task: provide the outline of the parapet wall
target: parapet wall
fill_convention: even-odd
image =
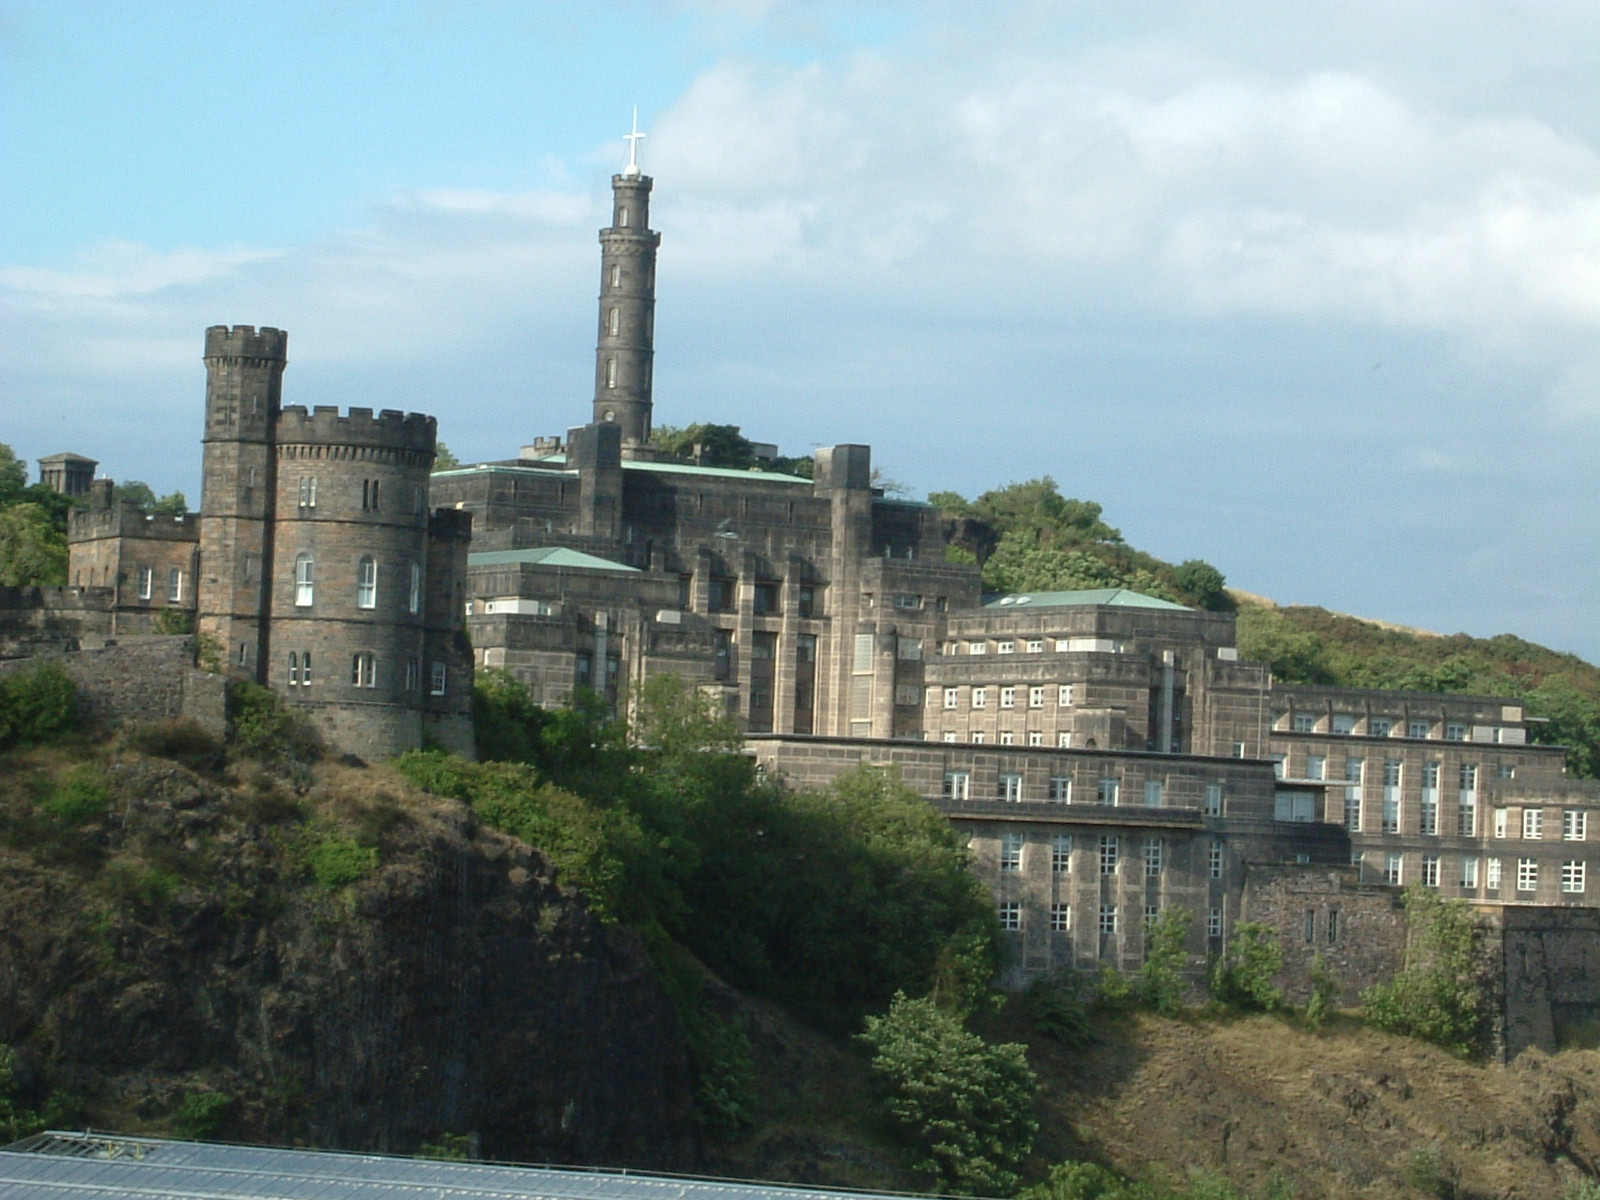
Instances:
[[[118,505],[108,509],[75,510],[69,517],[69,543],[112,537],[122,537],[190,542],[199,541],[199,517],[198,513],[172,514],[147,514],[132,506]]]
[[[204,354],[205,358],[247,358],[286,361],[287,333],[274,327],[234,326],[219,325],[206,328]]]
[[[376,414],[370,408],[353,408],[343,416],[335,406],[317,406],[309,412],[304,406],[290,405],[283,408],[278,417],[277,440],[281,448],[299,445],[403,450],[427,455],[430,464],[436,447],[437,426],[435,417],[384,409]]]
[[[1532,1046],[1552,1051],[1567,1043],[1586,1042],[1600,1016],[1600,911],[1590,908],[1545,906],[1507,906],[1486,914],[1491,934],[1490,963],[1501,984],[1500,1008],[1503,1025],[1499,1031],[1502,1051],[1507,1059]]]
[[[223,738],[226,727],[225,679],[221,676],[199,671],[192,666],[196,644],[191,636],[152,636],[120,640],[95,649],[40,652],[28,657],[0,661],[0,676],[30,673],[46,663],[58,663],[78,688],[79,719],[87,724],[116,727],[137,722],[185,717],[196,721],[214,737]]]

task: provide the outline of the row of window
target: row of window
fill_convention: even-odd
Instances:
[[[1562,810],[1562,826],[1561,841],[1585,841],[1587,834],[1587,812],[1583,810]],[[1545,812],[1542,808],[1524,808],[1520,827],[1522,840],[1542,840],[1544,836]],[[1512,836],[1509,809],[1495,808],[1493,818],[1493,837],[1506,840]]]
[[[1032,730],[1025,733],[1027,747],[1040,748],[1046,745],[1047,733],[1039,730]],[[1020,745],[1016,731],[1004,730],[996,733],[996,744],[1004,746]],[[984,730],[969,731],[965,741],[973,745],[988,745],[988,735]],[[1073,744],[1073,735],[1071,731],[1058,731],[1055,736],[1055,743],[1058,748],[1071,748]],[[942,733],[942,741],[947,744],[954,744],[963,741],[960,731],[947,730]],[[924,730],[923,740],[932,740],[932,731]]]
[[[1582,860],[1566,860],[1560,866],[1560,889],[1565,894],[1583,894],[1586,889],[1586,862]],[[1517,858],[1515,865],[1515,887],[1518,892],[1537,891],[1541,864],[1534,858]],[[1407,882],[1405,855],[1390,852],[1384,859],[1384,882],[1401,887]],[[1479,857],[1464,856],[1459,859],[1457,881],[1463,889],[1476,889],[1479,884]],[[1420,861],[1420,882],[1424,887],[1437,888],[1441,882],[1441,857],[1434,855],[1422,855]],[[1492,891],[1501,888],[1505,871],[1503,859],[1489,856],[1484,862],[1484,886]]]
[[[316,569],[313,555],[303,552],[296,556],[294,567],[295,607],[312,607],[315,601]],[[379,572],[376,560],[370,556],[364,556],[357,562],[356,601],[358,609],[374,609],[377,605]],[[404,565],[402,577],[408,582],[406,609],[411,615],[420,612],[422,587],[422,572],[419,564],[412,562]]]
[[[1013,709],[1025,698],[1027,707],[1037,709],[1046,708],[1053,694],[1055,707],[1072,707],[1076,698],[1076,684],[1060,684],[1056,685],[1003,685],[993,689],[997,694],[998,708]],[[970,690],[970,707],[975,710],[988,708],[991,688],[987,686],[973,686]],[[943,687],[943,708],[948,711],[961,707],[961,686]]]
[[[171,603],[180,603],[183,598],[184,573],[180,568],[172,567],[167,571],[167,600]],[[153,598],[155,574],[154,568],[142,565],[138,569],[137,582],[139,599],[148,600]]]
[[[1056,653],[1091,652],[1121,652],[1125,646],[1122,641],[1089,636],[1052,636],[1030,639],[999,639],[994,642],[995,653],[1008,656],[1019,652],[1032,654],[1045,653],[1048,647]],[[953,641],[945,643],[940,651],[943,656],[983,656],[989,654],[989,640],[972,640],[967,642]]]
[[[996,777],[994,799],[1011,802],[1042,799],[1025,793],[1023,773],[1017,772],[1001,772]],[[952,770],[945,773],[942,794],[946,801],[963,802],[973,799],[970,770]],[[1074,802],[1073,780],[1069,775],[1048,776],[1043,800],[1051,803],[1070,804]],[[1122,780],[1118,777],[1102,777],[1097,782],[1094,798],[1087,802],[1107,806],[1121,806],[1123,793]],[[1142,807],[1159,808],[1165,806],[1166,782],[1160,779],[1146,779],[1142,789]],[[1204,784],[1203,813],[1208,816],[1221,816],[1223,811],[1223,785],[1216,783]]]
[[[1000,837],[998,864],[1000,872],[1019,872],[1023,869],[1025,848],[1029,844],[1026,834],[1009,831]],[[1072,855],[1074,847],[1074,834],[1055,834],[1048,841],[1051,871],[1055,874],[1070,874],[1072,870]],[[1159,878],[1165,862],[1165,840],[1158,837],[1143,838],[1141,857],[1146,878]],[[1098,860],[1100,874],[1116,874],[1121,857],[1121,839],[1119,835],[1101,835],[1098,839]]]
[[[1402,786],[1406,763],[1400,759],[1385,759],[1382,765],[1384,787],[1398,788]],[[1300,778],[1321,781],[1327,780],[1328,759],[1325,755],[1312,754],[1307,756],[1304,773]],[[1439,788],[1441,763],[1437,761],[1423,762],[1421,784],[1424,793]],[[1458,787],[1462,790],[1476,790],[1479,764],[1463,763],[1457,767]],[[1364,781],[1366,759],[1352,755],[1346,759],[1344,779],[1348,782],[1360,782]],[[1287,777],[1289,769],[1287,755],[1272,755],[1275,775],[1279,778]],[[1508,780],[1515,778],[1515,765],[1511,763],[1498,763],[1497,778]]]
[[[1404,737],[1412,739],[1430,739],[1436,737],[1437,723],[1428,718],[1402,719],[1379,717],[1363,717],[1359,714],[1308,712],[1296,711],[1286,717],[1281,713],[1275,722],[1275,728],[1286,728],[1297,733],[1330,733],[1338,735],[1362,735],[1370,737]],[[1449,741],[1468,741],[1469,725],[1464,722],[1444,722],[1442,728],[1443,739]],[[1517,740],[1509,736],[1521,732],[1494,726],[1492,741]]]
[[[997,904],[996,914],[1001,930],[1020,933],[1024,927],[1024,907],[1020,901],[1002,901]],[[1063,902],[1050,903],[1048,911],[1049,929],[1051,933],[1067,933],[1073,930],[1071,904]],[[1116,904],[1101,904],[1098,910],[1098,932],[1102,935],[1116,935],[1119,931],[1119,910]],[[1220,939],[1224,930],[1224,915],[1221,907],[1211,907],[1207,914],[1207,937]],[[1160,915],[1160,905],[1145,905],[1142,911],[1146,928],[1157,921]],[[1337,924],[1330,924],[1330,942],[1336,940]],[[1336,919],[1336,914],[1330,913],[1330,918]]]
[[[372,652],[358,652],[351,655],[350,674],[350,686],[367,689],[376,688],[378,684],[378,659]],[[287,685],[292,689],[306,688],[313,685],[313,660],[310,651],[291,651],[287,659]],[[447,664],[441,660],[430,663],[429,689],[431,695],[440,696],[446,693],[448,677]],[[421,682],[420,661],[413,656],[403,660],[403,690],[408,693],[417,691]]]
[[[318,476],[301,476],[297,484],[297,500],[299,509],[315,509],[318,505]],[[384,493],[379,479],[361,480],[361,510],[371,512],[380,511]],[[410,489],[410,509],[413,515],[422,513],[425,506],[423,488],[413,484]]]

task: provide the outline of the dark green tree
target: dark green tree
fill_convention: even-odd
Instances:
[[[965,1028],[960,1019],[926,998],[912,999],[897,994],[885,1016],[867,1018],[861,1040],[873,1050],[872,1069],[882,1091],[885,1110],[913,1147],[913,1167],[948,1192],[966,1195],[1006,1196],[1016,1189],[1019,1169],[1031,1151],[1038,1124],[1032,1112],[1037,1085],[1021,1044],[991,1044]]]

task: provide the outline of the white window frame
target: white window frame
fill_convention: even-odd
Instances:
[[[1586,863],[1581,860],[1567,860],[1562,863],[1561,884],[1561,891],[1565,894],[1581,894],[1585,892],[1586,884]]]
[[[1002,931],[1009,932],[1020,932],[1022,928],[1022,904],[1017,901],[1002,901],[997,904],[997,920]]]
[[[1016,691],[1016,687],[1010,685],[1000,687],[999,696],[999,707],[1005,709],[1011,709],[1015,707]]]
[[[1524,840],[1543,840],[1544,813],[1543,809],[1538,807],[1528,807],[1523,810],[1523,821],[1522,836]]]
[[[998,870],[1007,873],[1020,873],[1023,868],[1023,858],[1026,841],[1025,835],[1009,831],[1002,834],[999,840],[998,859]]]
[[[1145,838],[1143,845],[1143,852],[1146,879],[1155,879],[1161,876],[1164,863],[1164,840],[1158,837],[1153,838]]]
[[[1053,803],[1068,804],[1072,803],[1072,778],[1068,776],[1051,776],[1048,781],[1047,799]]]
[[[1116,777],[1101,777],[1097,784],[1096,803],[1107,806],[1118,806],[1120,802],[1120,779]]]
[[[1012,803],[1021,802],[1023,795],[1023,775],[1019,772],[1003,772],[997,775],[996,790],[997,799]]]
[[[971,707],[974,709],[983,709],[987,707],[987,687],[972,687]]]
[[[1516,891],[1521,892],[1532,892],[1537,890],[1539,870],[1539,863],[1535,858],[1520,857],[1517,861]]]
[[[378,572],[376,560],[371,555],[361,557],[358,563],[357,596],[357,607],[366,610],[376,609],[377,601],[377,584]]]
[[[962,770],[952,770],[945,773],[943,794],[946,799],[959,803],[970,799],[970,787],[971,779],[970,772]]]
[[[1050,910],[1050,932],[1062,933],[1071,931],[1071,904],[1062,902],[1052,902]]]
[[[1204,789],[1204,816],[1221,816],[1223,812],[1224,798],[1223,785],[1219,783],[1207,783]]]
[[[313,556],[305,551],[296,555],[294,566],[295,592],[295,607],[311,607],[314,603],[315,581],[315,569]]]
[[[448,679],[448,668],[446,662],[439,660],[432,660],[430,667],[430,694],[434,696],[441,696],[446,694]]]
[[[421,604],[422,576],[420,564],[414,561],[409,563],[409,577],[408,612],[414,615],[420,613]]]
[[[1587,811],[1570,809],[1563,811],[1563,841],[1585,841],[1587,828]]]
[[[1060,684],[1058,688],[1058,707],[1072,707],[1075,699],[1075,684]]]
[[[149,566],[140,566],[138,570],[138,599],[147,600],[153,598],[153,568]]]
[[[357,652],[352,655],[352,686],[360,688],[371,689],[377,687],[376,656],[371,652]]]
[[[1100,875],[1112,875],[1116,874],[1120,859],[1120,843],[1117,835],[1100,835],[1098,846]]]
[[[1499,857],[1492,856],[1487,859],[1486,872],[1486,887],[1493,889],[1499,889],[1502,885],[1502,874],[1503,870],[1502,861]]]
[[[1045,696],[1046,690],[1044,686],[1030,686],[1029,691],[1029,708],[1034,709],[1044,708],[1045,704]]]
[[[1460,867],[1459,878],[1460,886],[1465,889],[1477,889],[1479,873],[1478,868],[1479,861],[1476,856],[1467,855],[1460,858]]]
[[[1053,874],[1071,874],[1071,858],[1073,847],[1073,834],[1057,834],[1052,837],[1051,848],[1051,868]]]
[[[960,689],[957,687],[945,687],[944,693],[943,707],[948,710],[955,709],[959,706],[959,695]]]

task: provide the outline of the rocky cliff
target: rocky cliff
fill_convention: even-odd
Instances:
[[[85,1121],[133,1132],[188,1124],[225,1138],[404,1151],[454,1135],[477,1135],[476,1152],[511,1159],[683,1168],[695,1161],[690,1067],[678,1021],[635,935],[597,922],[529,847],[478,825],[464,806],[415,792],[390,773],[339,768],[199,772],[125,749],[80,751],[91,759],[66,772],[78,791],[63,793],[62,750],[11,758],[0,793],[0,1041],[13,1047],[19,1100],[39,1106],[74,1095]]]

